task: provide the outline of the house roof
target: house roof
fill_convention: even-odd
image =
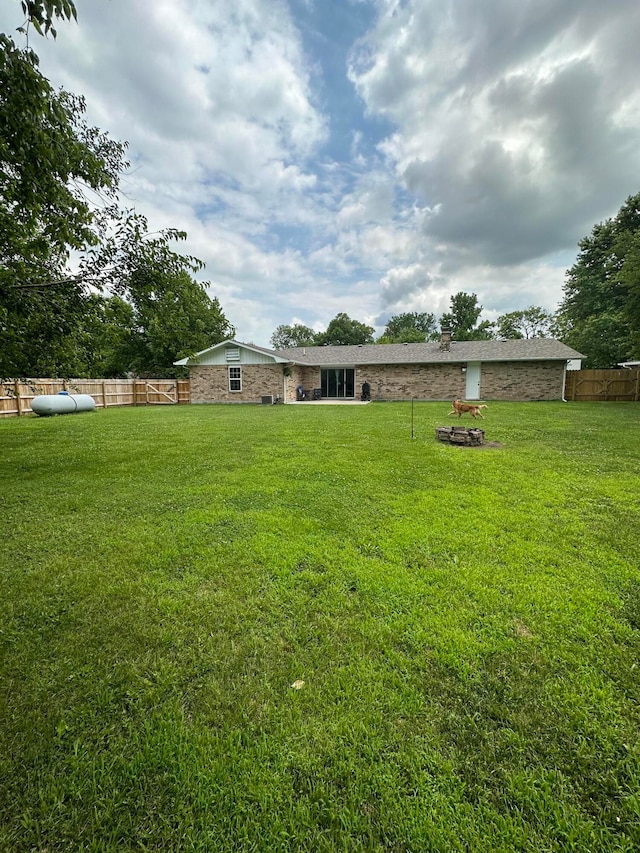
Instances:
[[[306,366],[333,366],[383,364],[487,362],[524,361],[563,361],[584,358],[582,354],[554,339],[536,338],[530,339],[496,341],[451,341],[449,350],[442,350],[439,342],[396,344],[376,344],[333,346],[310,346],[273,350],[234,340],[227,340],[187,358],[174,362],[175,365],[198,364],[201,357],[221,347],[232,345],[270,356],[275,362],[300,364]]]
[[[441,349],[440,342],[396,344],[381,344],[341,346],[301,347],[278,350],[277,354],[295,363],[306,365],[339,365],[429,363],[492,362],[517,361],[538,361],[545,360],[564,361],[583,358],[582,354],[554,339],[536,338],[519,340],[461,341],[452,341],[448,350]]]

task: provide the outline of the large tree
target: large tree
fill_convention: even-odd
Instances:
[[[131,338],[125,345],[131,355],[128,369],[139,375],[163,377],[176,375],[173,361],[196,353],[235,334],[235,330],[225,316],[217,298],[210,298],[201,283],[197,282],[184,270],[173,273],[165,272],[154,265],[146,269],[142,267],[135,271],[128,285],[128,293],[133,309],[134,329]]]
[[[499,316],[495,324],[497,337],[511,339],[522,339],[551,337],[555,319],[553,314],[542,307],[531,306],[525,309],[514,311]]]
[[[616,216],[594,226],[590,235],[580,241],[576,263],[568,270],[564,287],[564,296],[557,315],[559,334],[562,340],[586,356],[584,366],[592,368],[612,368],[620,362],[640,355],[640,193],[628,198]]]
[[[493,324],[488,321],[478,321],[484,307],[479,305],[477,295],[459,292],[450,297],[450,311],[443,314],[440,319],[441,328],[450,330],[454,340],[462,341],[475,340],[489,340],[493,338]]]
[[[630,233],[623,262],[620,271],[620,283],[626,290],[627,296],[624,314],[629,333],[629,345],[626,352],[636,359],[640,358],[640,229]]]
[[[89,192],[100,198],[106,209],[115,203],[119,176],[126,164],[124,158],[125,146],[84,123],[84,100],[64,92],[55,92],[39,71],[36,53],[18,48],[10,38],[0,33],[0,330],[5,344],[0,349],[0,375],[17,375],[54,370],[64,357],[65,341],[85,309],[88,294],[82,282],[67,271],[70,252],[98,245],[104,218],[88,199]]]
[[[355,320],[351,319],[346,313],[342,312],[337,314],[329,323],[326,331],[318,334],[316,338],[316,345],[352,345],[373,343],[374,328]]]
[[[117,296],[105,297],[98,294],[90,294],[81,325],[75,331],[64,373],[76,377],[124,377],[129,373],[135,350],[134,346],[136,326],[134,310],[130,303]]]
[[[277,327],[270,339],[271,344],[274,349],[284,349],[294,347],[314,346],[316,337],[314,330],[302,324],[287,325],[283,324]]]
[[[382,334],[377,343],[388,343],[423,342],[429,340],[436,340],[439,336],[435,316],[431,313],[408,312],[392,316],[388,321]]]
[[[184,369],[173,367],[173,361],[195,353],[234,335],[235,331],[226,318],[217,299],[209,297],[205,289],[185,271],[170,275],[152,267],[148,271],[138,270],[128,292],[130,302],[116,295],[108,297],[92,294],[81,326],[70,343],[68,375],[96,377],[136,375],[162,377],[180,375]]]

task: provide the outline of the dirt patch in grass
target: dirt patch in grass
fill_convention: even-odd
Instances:
[[[461,444],[459,445],[451,444],[452,447],[456,447],[465,450],[472,450],[495,449],[500,449],[506,446],[499,442],[493,441],[486,441],[480,445],[465,445]]]

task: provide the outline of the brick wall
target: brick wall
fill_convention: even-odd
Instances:
[[[297,367],[297,373],[299,380],[293,386],[293,394],[289,399],[296,400],[295,388],[300,384],[310,396],[315,388],[321,388],[321,372],[320,368],[310,367]]]
[[[375,365],[356,368],[356,392],[359,397],[362,382],[369,381],[372,400],[404,400],[414,397],[426,400],[451,400],[465,397],[466,375],[462,371],[462,365]]]
[[[462,370],[463,364],[453,365],[379,365],[356,368],[356,391],[359,396],[361,385],[365,380],[370,383],[372,400],[405,400],[412,397],[425,400],[443,400],[466,399],[466,374]],[[481,366],[480,399],[527,401],[561,399],[564,363],[554,362],[520,362],[498,363],[484,362]]]
[[[242,372],[242,391],[229,391],[228,369],[226,365],[216,366],[190,366],[191,403],[260,403],[262,396],[283,396],[283,370],[281,364],[263,364],[261,365],[240,365]],[[290,384],[291,378],[287,378],[287,384]]]
[[[296,388],[301,384],[308,393],[321,385],[320,368],[291,366],[291,376],[284,376],[282,364],[242,365],[242,392],[229,391],[227,366],[194,366],[190,368],[191,399],[193,403],[215,402],[222,403],[246,402],[260,404],[262,396],[283,396],[287,402],[296,400]],[[462,371],[462,364],[452,365],[376,365],[357,367],[355,375],[355,396],[359,399],[362,385],[366,380],[370,383],[372,399],[382,401],[406,400],[412,397],[425,400],[442,400],[465,399],[467,374]],[[511,400],[528,401],[561,399],[564,363],[548,362],[521,362],[499,363],[484,362],[481,368],[481,398],[487,400]]]
[[[562,397],[564,362],[524,362],[492,363],[482,363],[481,376],[481,395],[483,399],[531,401],[558,400]]]

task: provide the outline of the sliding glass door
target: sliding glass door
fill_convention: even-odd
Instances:
[[[354,398],[354,392],[355,368],[328,368],[321,370],[321,392],[323,398]]]

